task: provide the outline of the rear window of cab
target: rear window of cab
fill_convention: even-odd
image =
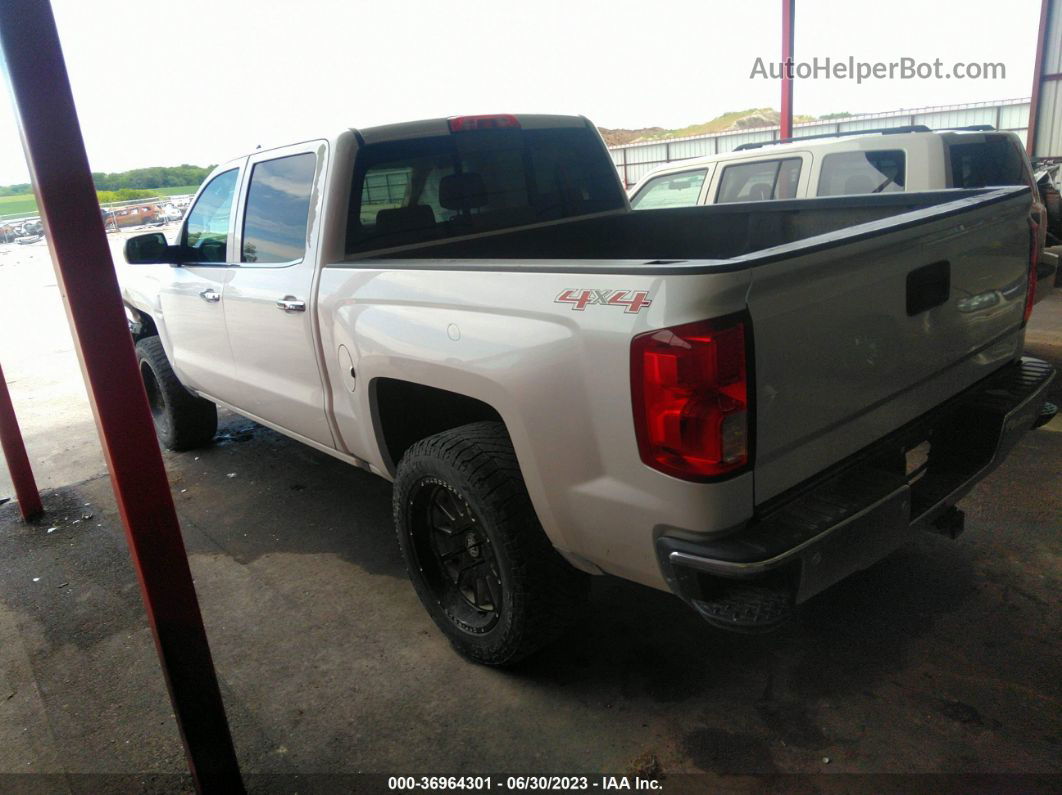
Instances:
[[[626,208],[626,199],[615,169],[596,132],[583,127],[539,129],[486,129],[458,132],[447,135],[370,144],[358,152],[354,171],[347,229],[346,253],[389,248]]]

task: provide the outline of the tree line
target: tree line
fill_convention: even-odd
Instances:
[[[153,189],[184,186],[198,186],[212,170],[215,166],[200,167],[187,164],[169,167],[150,167],[115,173],[92,172],[94,184],[97,190],[114,191],[125,189]]]
[[[157,195],[156,191],[151,190],[123,188],[115,191],[96,190],[97,199],[101,204],[115,202],[150,198]]]
[[[202,167],[186,164],[178,166],[166,167],[149,167],[114,173],[91,172],[96,191],[148,190],[171,187],[198,186],[213,169],[213,165]],[[28,183],[0,186],[0,196],[20,195],[32,192],[32,186]]]

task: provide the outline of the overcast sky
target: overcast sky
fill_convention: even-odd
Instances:
[[[345,127],[465,113],[514,112],[581,113],[605,127],[686,126],[732,110],[780,105],[776,81],[749,78],[756,58],[779,60],[781,0],[538,1],[482,0],[296,0],[182,0],[170,3],[52,0],[93,171],[119,171],[142,166],[215,163],[263,145],[330,133]],[[865,112],[1030,96],[1040,0],[797,0],[796,60],[821,58],[893,61],[906,56],[924,61],[1004,63],[1006,80],[797,81],[794,104],[796,113]],[[10,102],[0,111],[0,185],[28,180]]]

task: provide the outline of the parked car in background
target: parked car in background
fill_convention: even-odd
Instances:
[[[157,219],[159,212],[158,204],[152,203],[145,203],[143,204],[114,207],[103,210],[106,225],[116,228],[124,228],[151,224]]]
[[[202,186],[172,245],[160,232],[129,238],[120,280],[147,394],[162,444],[177,450],[210,443],[221,404],[352,465],[392,480],[395,527],[413,586],[428,613],[460,652],[484,664],[510,664],[563,633],[587,596],[588,574],[608,573],[677,594],[714,626],[743,631],[774,627],[802,602],[926,530],[956,536],[963,523],[955,502],[998,464],[1026,431],[1051,418],[1043,400],[1054,370],[1021,354],[1032,297],[1029,185],[907,193],[880,183],[912,184],[896,156],[872,155],[881,190],[802,201],[768,201],[632,212],[600,134],[585,118],[499,115],[437,119],[356,130],[248,154],[219,166]],[[774,167],[761,161],[710,164],[700,185],[744,167],[735,196],[747,197],[771,167],[772,196],[784,166],[797,188],[815,170],[815,157],[786,148]],[[868,168],[847,157],[841,187]],[[917,136],[926,150],[939,138]]]
[[[953,188],[977,188],[1001,185],[1029,185],[1035,198],[1030,214],[1041,251],[1045,247],[1048,230],[1047,208],[1037,189],[1030,162],[1016,133],[980,128],[941,131],[902,127],[833,136],[814,137],[776,144],[748,144],[732,152],[669,163],[647,174],[629,191],[632,209],[642,210],[740,202],[925,191]],[[1056,277],[1042,261],[1037,299],[1043,298]]]
[[[35,236],[43,234],[43,225],[40,219],[36,217],[22,220],[16,223],[15,230],[16,234],[23,236]]]

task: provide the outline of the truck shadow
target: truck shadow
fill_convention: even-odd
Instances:
[[[197,454],[169,457],[182,522],[191,523],[190,552],[218,552],[247,564],[269,554],[333,555],[351,564],[350,577],[361,578],[360,571],[393,579],[393,585],[361,583],[381,598],[371,606],[376,619],[356,618],[365,605],[350,604],[351,628],[370,633],[398,630],[390,645],[417,650],[424,669],[470,679],[483,687],[516,687],[522,698],[547,701],[625,724],[644,715],[643,729],[627,727],[636,737],[655,721],[668,725],[665,755],[681,767],[736,774],[772,772],[792,754],[825,755],[840,746],[858,744],[862,711],[882,709],[907,721],[912,710],[932,713],[961,730],[976,708],[936,696],[931,672],[952,667],[957,642],[970,667],[988,671],[998,662],[990,646],[992,637],[1023,638],[1027,617],[1011,609],[1001,588],[985,583],[985,558],[1001,540],[983,532],[957,543],[929,534],[802,605],[791,622],[771,634],[737,635],[714,630],[674,596],[611,577],[595,578],[590,602],[561,640],[508,671],[483,669],[458,659],[423,613],[411,588],[404,587],[405,571],[392,530],[390,484],[242,419],[226,416],[216,445]],[[1037,651],[1029,642],[1009,646],[1016,663]],[[966,615],[977,627],[956,633],[955,625]],[[999,518],[978,519],[982,530],[992,530]]]
[[[285,552],[304,554],[332,553],[369,573],[405,578],[405,571],[392,528],[390,483],[240,417],[223,412],[215,444],[198,451],[165,455],[181,522],[191,523],[199,533],[186,534],[190,553],[211,551],[210,546],[219,547],[241,564],[247,564],[266,554]]]
[[[712,628],[675,597],[613,578],[598,578],[585,616],[563,641],[524,663],[516,675],[564,685],[614,691],[626,697],[642,697],[663,704],[683,701],[738,682],[746,683],[748,695],[763,696],[773,675],[784,669],[786,688],[795,698],[808,699],[866,691],[904,664],[910,643],[931,630],[939,617],[954,611],[976,592],[972,567],[966,558],[934,548],[944,542],[931,537],[900,550],[868,571],[860,572],[801,606],[792,622],[769,634],[737,635]]]
[[[794,621],[766,635],[738,635],[712,629],[676,597],[611,577],[595,578],[592,599],[571,631],[558,643],[526,661],[509,675],[579,693],[579,698],[638,699],[670,705],[703,696],[722,687],[739,689],[755,702],[769,689],[797,700],[872,691],[878,682],[904,664],[910,643],[931,630],[938,618],[959,608],[976,590],[970,554],[950,541],[928,535],[866,571],[857,574],[801,606]],[[405,579],[405,571],[392,530],[390,484],[231,414],[224,419],[217,444],[198,453],[170,457],[181,520],[192,523],[204,538],[243,564],[269,553],[332,554],[369,573]],[[193,533],[188,543],[190,553],[211,551]]]

